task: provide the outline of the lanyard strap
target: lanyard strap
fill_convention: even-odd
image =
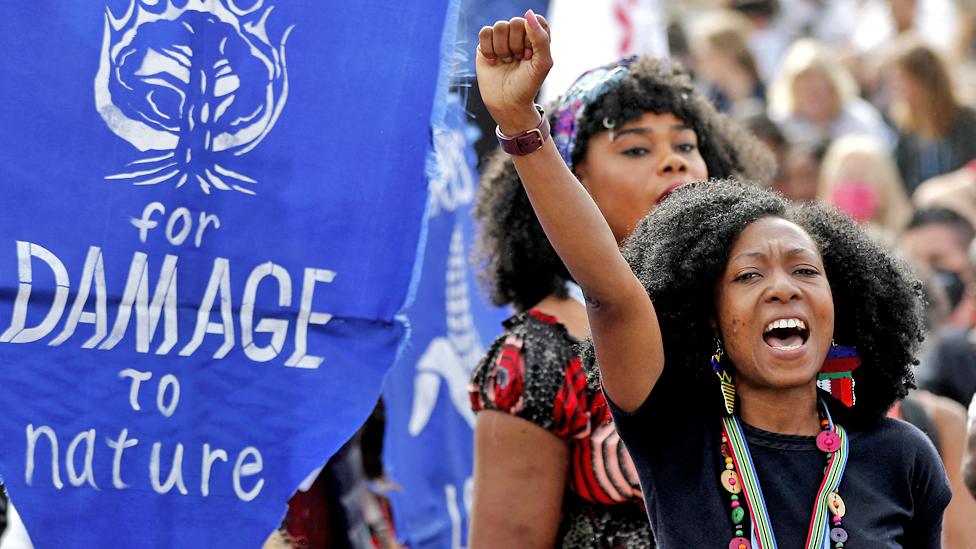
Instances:
[[[732,458],[740,480],[753,528],[753,542],[757,549],[774,549],[776,545],[764,499],[744,435],[736,416],[728,415],[723,418],[723,426]]]
[[[836,492],[840,484],[846,465],[849,449],[849,441],[846,431],[842,426],[834,424],[825,404],[822,404],[831,427],[840,439],[840,445],[837,450],[829,455],[828,462],[823,481],[815,499],[813,511],[807,536],[807,548],[830,548],[829,524],[830,515],[828,498],[831,493]]]
[[[753,462],[740,424],[736,416],[728,415],[723,418],[723,429],[729,444],[729,449],[740,479],[753,527],[753,543],[757,549],[773,549],[777,548],[771,522]],[[821,403],[831,427],[840,439],[840,447],[830,455],[823,480],[817,494],[805,545],[806,549],[823,549],[830,548],[828,500],[829,495],[838,489],[847,462],[849,441],[846,432],[842,426],[833,423],[825,404]]]

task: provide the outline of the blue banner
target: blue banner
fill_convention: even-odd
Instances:
[[[0,21],[0,78],[0,185],[0,374],[5,406],[0,418],[0,473],[37,547],[257,547],[278,524],[289,496],[368,416],[407,329],[400,312],[410,298],[427,197],[425,172],[442,39],[451,0],[324,2],[314,0],[123,0],[74,2],[41,0],[8,4]]]
[[[473,144],[482,137],[472,118],[465,113],[465,103],[475,112],[479,98],[466,96],[474,74],[474,52],[480,28],[499,19],[507,19],[529,8],[545,14],[549,0],[461,0],[456,42],[444,46],[442,51],[455,53],[448,73],[461,93],[451,96],[444,119],[435,119],[435,150],[430,169],[431,202],[426,254],[416,301],[409,310],[412,326],[411,343],[387,377],[383,393],[387,411],[383,460],[386,471],[395,487],[390,494],[398,536],[410,549],[460,549],[467,546],[468,516],[472,501],[473,433],[474,416],[466,390],[470,374],[490,342],[502,332],[501,321],[511,312],[491,306],[477,287],[476,276],[469,263],[475,230],[471,214],[479,177]]]
[[[427,246],[417,299],[408,311],[413,322],[411,343],[387,378],[384,390],[387,423],[384,444],[384,465],[396,489],[391,494],[398,535],[411,549],[456,549],[467,545],[467,518],[471,503],[474,417],[467,391],[470,374],[486,350],[486,346],[500,333],[505,311],[486,304],[478,289],[469,261],[474,230],[470,214],[477,187],[476,159],[471,144],[478,138],[478,129],[468,122],[458,95],[451,95],[444,125],[434,133],[435,151],[432,170]]]

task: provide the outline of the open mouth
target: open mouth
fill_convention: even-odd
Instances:
[[[774,349],[785,351],[795,350],[802,346],[806,342],[809,337],[809,330],[803,321],[797,318],[786,318],[775,320],[768,324],[763,333],[763,338],[766,343]]]

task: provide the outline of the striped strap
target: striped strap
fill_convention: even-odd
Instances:
[[[743,432],[736,416],[728,415],[723,418],[723,424],[725,433],[746,501],[753,527],[753,536],[756,549],[770,549],[775,548],[776,544],[761,488]]]
[[[753,527],[753,543],[757,549],[773,549],[777,548],[771,522],[753,462],[742,429],[736,416],[730,415],[723,418],[723,426],[732,456],[743,490]],[[846,432],[842,426],[833,423],[825,404],[821,403],[832,428],[840,438],[840,448],[830,456],[824,478],[817,495],[805,545],[806,549],[826,549],[830,548],[828,499],[829,495],[839,487],[848,458],[849,442]]]
[[[829,528],[829,521],[830,517],[828,497],[833,492],[838,489],[845,469],[849,451],[849,440],[845,429],[841,426],[831,422],[841,442],[840,447],[830,456],[824,478],[816,497],[807,537],[806,547],[812,549],[830,549]]]

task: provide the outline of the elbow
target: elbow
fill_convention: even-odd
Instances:
[[[589,311],[602,313],[607,310],[608,305],[612,306],[612,301],[608,303],[600,293],[584,290],[584,298],[586,306]]]
[[[601,288],[583,287],[583,293],[587,308],[591,312],[598,313],[602,316],[607,317],[618,315],[634,308],[644,308],[650,304],[650,299],[646,290],[632,273],[628,272],[628,280],[624,283],[616,284]]]

